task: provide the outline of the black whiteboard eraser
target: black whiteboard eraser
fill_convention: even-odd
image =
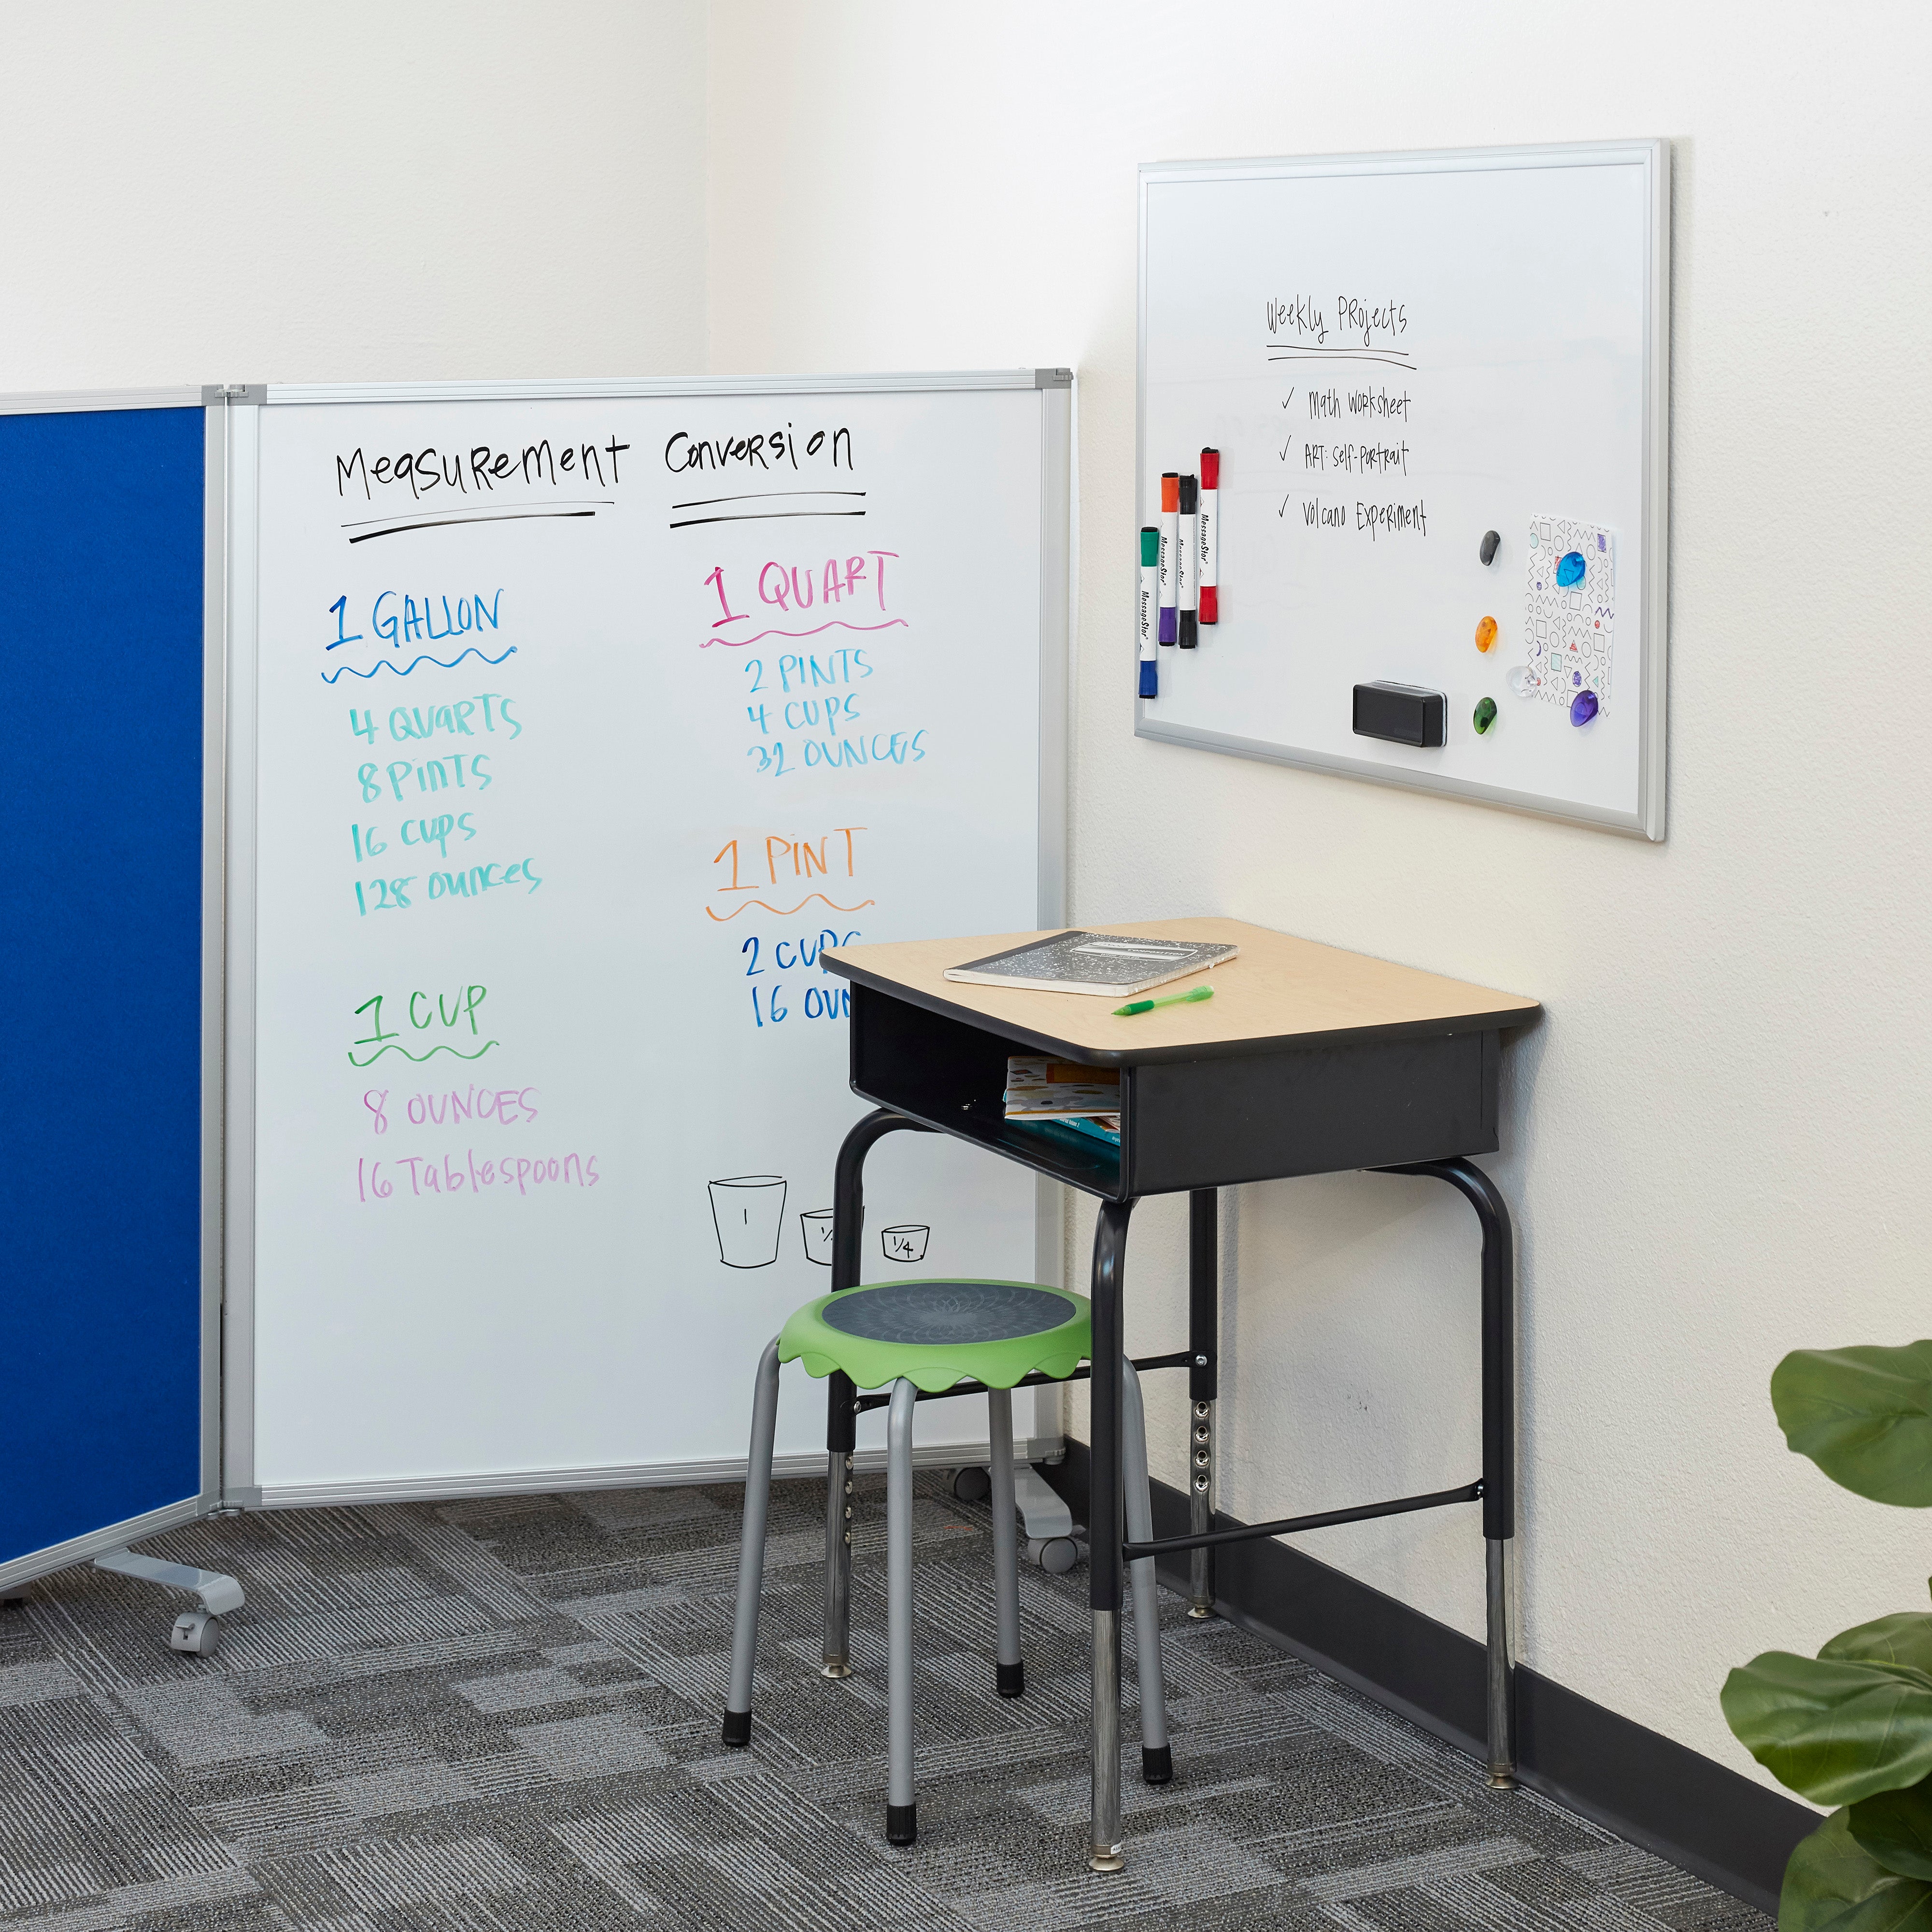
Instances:
[[[1446,742],[1446,700],[1443,694],[1400,683],[1379,682],[1354,686],[1352,728],[1354,734],[1420,748],[1439,748]]]
[[[1500,544],[1499,533],[1493,530],[1486,532],[1480,541],[1479,552],[1480,562],[1486,566],[1492,563]]]

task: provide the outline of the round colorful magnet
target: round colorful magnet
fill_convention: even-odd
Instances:
[[[1594,692],[1586,689],[1578,692],[1570,702],[1570,718],[1573,725],[1580,727],[1587,724],[1598,715],[1599,703],[1597,695]]]
[[[1586,561],[1580,551],[1571,550],[1563,554],[1558,560],[1556,569],[1556,581],[1558,587],[1568,588],[1581,583],[1586,575]]]
[[[1485,696],[1479,700],[1474,709],[1473,717],[1474,728],[1478,735],[1486,734],[1495,722],[1498,715],[1498,708],[1492,698]]]
[[[1479,652],[1487,652],[1495,641],[1498,630],[1496,621],[1492,616],[1485,615],[1480,620],[1474,632],[1474,643]]]

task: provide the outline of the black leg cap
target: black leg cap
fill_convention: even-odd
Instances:
[[[1143,1748],[1142,1754],[1144,1782],[1150,1785],[1166,1785],[1172,1780],[1174,1772],[1171,1746],[1164,1745],[1156,1748]]]
[[[1004,1663],[996,1663],[996,1687],[998,1695],[1005,1698],[1018,1698],[1024,1694],[1024,1661],[1017,1661],[1010,1665]]]
[[[916,1836],[916,1804],[901,1806],[888,1804],[886,1834],[889,1844],[896,1846],[906,1846],[914,1844]]]
[[[752,1714],[749,1711],[740,1712],[728,1710],[724,1714],[722,1733],[722,1742],[727,1747],[741,1748],[748,1745],[751,1738]]]

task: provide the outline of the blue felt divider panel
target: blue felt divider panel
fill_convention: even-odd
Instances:
[[[18,1558],[197,1494],[200,1486],[200,1040],[204,502],[203,412],[173,408],[0,417],[0,822],[6,827],[8,913],[0,947],[0,1002],[8,1020],[0,1070],[8,1142],[0,1166],[0,1562]]]

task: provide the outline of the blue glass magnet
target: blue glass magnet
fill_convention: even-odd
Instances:
[[[1594,692],[1586,689],[1579,692],[1571,702],[1570,708],[1570,721],[1574,725],[1580,727],[1587,724],[1598,715],[1599,700]]]
[[[1570,587],[1582,582],[1586,572],[1586,561],[1580,551],[1572,550],[1566,553],[1558,560],[1556,572],[1556,581],[1559,587]]]

